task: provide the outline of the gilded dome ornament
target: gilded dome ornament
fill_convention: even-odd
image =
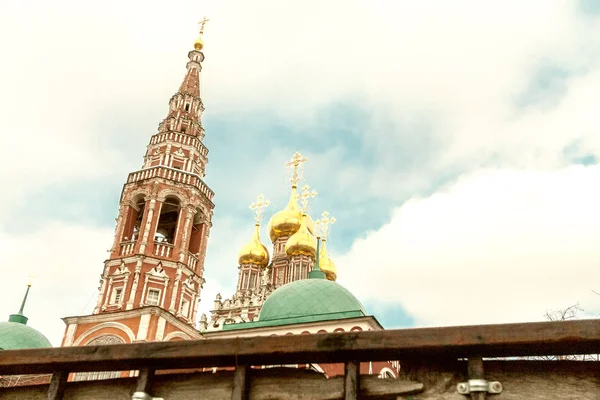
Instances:
[[[297,151],[285,165],[293,171],[290,180],[292,184],[292,191],[288,202],[285,208],[272,216],[268,224],[270,238],[273,243],[280,237],[290,236],[299,230],[302,220],[302,209],[298,201],[303,196],[297,194],[298,183],[302,178],[301,166],[309,160]],[[314,223],[308,215],[306,222],[307,228],[311,233],[314,232]]]
[[[198,51],[202,50],[204,46],[204,41],[203,43],[202,36],[203,36],[205,23],[209,21],[205,16],[202,21],[199,22],[200,26],[201,26],[199,34],[199,37],[195,40],[194,45],[194,49]]]
[[[316,256],[317,248],[317,243],[316,239],[308,229],[306,222],[307,220],[307,214],[302,214],[302,221],[300,227],[297,232],[292,235],[287,241],[285,247],[286,254],[289,256],[300,255],[306,255],[314,258]]]
[[[251,240],[241,248],[238,254],[238,261],[240,265],[245,264],[255,264],[263,267],[268,265],[270,256],[267,249],[261,241],[259,232],[260,228],[260,223],[264,210],[270,203],[270,201],[265,199],[263,195],[260,195],[255,203],[251,203],[250,208],[255,212],[255,230]]]
[[[329,212],[325,211],[321,214],[321,218],[315,222],[316,227],[316,231],[317,238],[322,238],[322,246],[319,255],[320,262],[319,263],[320,270],[325,273],[327,279],[333,281],[337,280],[337,269],[334,263],[329,256],[326,246],[326,241],[330,228],[336,221],[335,217],[330,216]]]

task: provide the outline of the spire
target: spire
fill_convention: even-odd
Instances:
[[[190,95],[196,98],[200,98],[200,90],[199,73],[201,70],[201,62],[204,61],[204,56],[201,51],[204,46],[202,39],[205,23],[209,21],[206,17],[199,23],[201,26],[199,36],[194,43],[194,50],[190,51],[188,55],[190,60],[187,65],[187,72],[178,92],[185,95]]]
[[[315,265],[312,271],[309,272],[309,279],[326,279],[326,274],[320,270],[320,259],[319,255],[320,251],[320,236],[317,236],[317,245],[316,258]]]
[[[27,286],[26,292],[23,299],[21,306],[18,313],[16,314],[11,314],[8,321],[11,322],[19,323],[23,324],[27,324],[28,318],[25,316],[23,314],[24,309],[28,295],[31,286],[31,282],[29,282]]]

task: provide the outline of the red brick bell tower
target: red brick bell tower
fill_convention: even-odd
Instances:
[[[205,252],[213,213],[213,191],[201,180],[205,175],[208,150],[203,143],[205,133],[200,119],[204,108],[200,95],[200,72],[204,58],[202,41],[200,37],[188,55],[187,71],[179,90],[170,98],[168,116],[159,124],[158,132],[151,137],[141,169],[130,173],[122,190],[113,246],[101,276],[97,303],[93,315],[63,318],[67,326],[62,346],[78,346],[90,344],[192,339],[199,337],[195,324],[198,304],[203,281]]]

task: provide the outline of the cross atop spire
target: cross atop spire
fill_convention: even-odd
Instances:
[[[325,240],[326,240],[331,225],[332,225],[336,222],[336,218],[332,216],[325,210],[321,215],[321,219],[315,221],[317,232],[317,236]]]
[[[201,36],[202,35],[204,30],[205,23],[209,21],[210,20],[205,17],[198,23],[201,27],[199,32]]]
[[[270,204],[270,201],[264,198],[262,194],[258,196],[257,201],[252,203],[249,208],[253,210],[255,214],[255,221],[257,225],[259,225],[262,218],[263,212],[266,207]]]
[[[308,212],[309,204],[311,199],[315,197],[318,193],[314,190],[311,191],[309,185],[304,185],[302,189],[302,192],[297,196],[300,203],[301,211],[304,213]]]
[[[284,165],[292,168],[292,176],[290,179],[293,188],[296,188],[298,183],[302,178],[301,173],[299,170],[302,164],[308,161],[308,158],[305,157],[298,152],[296,152],[292,157],[289,162]]]

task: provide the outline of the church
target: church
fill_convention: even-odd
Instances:
[[[200,34],[188,56],[184,78],[178,89],[168,102],[168,112],[149,141],[141,168],[128,174],[121,193],[113,243],[101,273],[96,304],[92,315],[63,317],[66,327],[61,346],[79,346],[254,336],[313,334],[384,329],[374,316],[368,314],[359,300],[345,288],[337,283],[337,270],[327,251],[327,239],[335,219],[325,211],[315,220],[310,214],[310,203],[316,192],[303,182],[302,165],[309,160],[297,151],[286,165],[291,172],[289,200],[284,208],[275,212],[268,220],[268,233],[272,248],[271,254],[260,237],[261,224],[269,203],[262,195],[250,206],[254,213],[254,233],[241,248],[237,257],[237,284],[235,292],[228,298],[216,295],[210,317],[202,315],[197,327],[199,301],[204,283],[205,259],[215,205],[213,192],[204,181],[208,159],[208,149],[204,144],[205,130],[202,124],[203,104],[200,91],[200,77],[204,59],[203,48],[204,19],[201,25]],[[394,378],[399,374],[398,361],[361,363],[361,373]],[[133,376],[137,371],[74,373],[72,380],[89,380]],[[343,375],[343,364],[294,365],[294,367],[316,370],[328,376]],[[0,326],[0,343],[25,325],[18,316],[11,316],[10,326]],[[41,339],[12,348],[46,347],[50,343]],[[236,276],[232,261],[232,280]]]

